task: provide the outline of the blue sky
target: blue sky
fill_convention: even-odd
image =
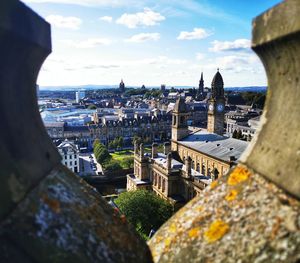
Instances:
[[[123,77],[126,86],[158,86],[163,83],[169,86],[197,86],[201,72],[204,72],[205,85],[209,87],[212,78],[218,67],[223,75],[225,86],[243,86],[266,85],[266,77],[261,63],[256,55],[250,50],[251,30],[251,19],[279,2],[279,0],[171,0],[159,0],[155,1],[147,0],[22,0],[52,25],[52,33],[53,51],[44,64],[39,76],[38,83],[43,86],[99,84],[118,84]]]

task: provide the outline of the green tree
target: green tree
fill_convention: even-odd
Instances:
[[[141,236],[146,240],[151,229],[157,230],[163,223],[171,217],[173,210],[171,204],[157,196],[152,192],[144,190],[139,190],[137,191],[132,191],[121,193],[115,201],[121,212],[125,215],[127,219],[136,229]]]
[[[116,137],[116,141],[117,147],[122,148],[123,148],[124,140],[122,136],[121,136],[117,138]]]
[[[237,139],[242,139],[243,137],[242,131],[240,130],[238,130],[237,135]]]
[[[100,140],[99,139],[95,139],[93,143],[93,147],[94,149],[97,144],[101,144]]]
[[[126,169],[134,168],[133,167],[134,162],[133,157],[124,157],[122,161],[121,162],[122,167]]]
[[[237,138],[237,130],[234,130],[233,135],[232,133],[232,138]]]
[[[116,147],[115,148],[115,143],[116,142],[112,141],[108,143],[108,148],[111,149],[115,149]]]
[[[98,163],[103,164],[106,162],[108,162],[111,158],[111,156],[106,148],[103,144],[99,143],[95,145],[94,150],[94,154]]]
[[[122,168],[120,164],[117,160],[110,160],[108,161],[103,164],[103,168],[108,171],[112,171],[121,170]]]
[[[93,110],[97,109],[96,105],[92,104],[91,103],[88,107],[89,110]]]
[[[132,141],[133,146],[136,142],[138,145],[142,142],[142,138],[136,135],[135,134],[132,140]]]

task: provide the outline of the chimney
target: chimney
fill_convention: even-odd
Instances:
[[[142,142],[140,145],[140,158],[144,158],[144,146]]]
[[[167,155],[167,168],[168,172],[172,170],[171,169],[172,165],[171,167],[172,161],[172,154],[170,151]]]
[[[158,156],[158,144],[157,143],[153,143],[152,146],[152,158],[157,158]]]
[[[236,160],[235,156],[230,156],[229,159],[230,162],[234,162]]]
[[[191,166],[192,160],[190,156],[188,156],[185,161],[185,167],[186,177],[189,178],[191,177]]]
[[[171,148],[171,146],[170,142],[165,142],[164,145],[164,154],[166,155],[170,152]]]

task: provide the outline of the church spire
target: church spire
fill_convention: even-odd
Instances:
[[[203,72],[201,72],[201,77],[199,83],[199,90],[198,91],[199,95],[203,94],[204,92],[204,83],[203,76]]]

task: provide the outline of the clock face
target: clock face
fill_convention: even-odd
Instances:
[[[208,107],[211,112],[212,110],[213,112],[214,108],[213,104],[209,104],[209,107]]]
[[[217,110],[218,112],[222,112],[224,109],[224,105],[222,104],[218,104],[217,106]]]

